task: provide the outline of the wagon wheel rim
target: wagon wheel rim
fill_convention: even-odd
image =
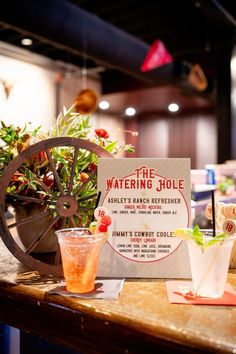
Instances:
[[[0,179],[0,189],[2,192],[0,195],[0,235],[4,243],[11,253],[22,263],[28,268],[38,271],[41,275],[49,275],[62,276],[63,274],[60,262],[60,249],[58,243],[54,258],[54,264],[49,264],[35,257],[33,252],[39,246],[40,242],[47,238],[49,231],[54,230],[55,224],[60,220],[60,228],[65,227],[67,222],[72,226],[77,226],[75,220],[82,210],[86,213],[86,208],[81,207],[81,204],[87,200],[96,198],[96,192],[84,197],[81,194],[86,186],[92,182],[97,172],[96,168],[91,172],[86,180],[81,182],[77,189],[73,189],[75,185],[76,171],[76,165],[79,154],[86,152],[91,153],[100,158],[111,158],[113,155],[98,145],[89,141],[78,138],[61,137],[63,138],[53,138],[41,141],[29,147],[23,151],[13,160],[9,164],[5,170],[3,175]],[[47,199],[43,199],[6,192],[11,180],[11,179],[20,168],[35,155],[42,151],[46,154],[48,161],[48,166],[54,177],[57,193],[52,190],[40,180],[36,181],[47,195]],[[5,216],[6,200],[13,199],[17,203],[31,203],[45,207],[42,213],[27,217],[25,219],[8,224]],[[42,217],[48,216],[49,213],[50,220],[47,225],[30,243],[27,247],[22,247],[17,241],[13,231],[20,227],[24,224],[29,225],[35,220]],[[73,151],[72,156],[72,161],[70,169],[70,174],[66,189],[62,183],[61,179],[53,158],[52,149],[58,148],[67,147]],[[50,213],[49,207],[53,208],[53,213]]]

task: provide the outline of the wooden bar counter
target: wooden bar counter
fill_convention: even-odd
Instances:
[[[118,300],[87,300],[48,294],[49,290],[57,285],[57,279],[50,277],[40,277],[33,273],[27,274],[22,266],[0,241],[0,321],[31,333],[53,342],[68,346],[82,353],[209,353],[236,353],[236,307],[226,306],[175,305],[168,302],[164,280],[126,280],[122,291]],[[229,275],[229,282],[236,287],[236,275],[232,271]]]

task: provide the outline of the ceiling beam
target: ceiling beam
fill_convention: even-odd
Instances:
[[[0,16],[1,21],[46,40],[53,44],[61,46],[68,50],[73,50],[83,57],[94,60],[99,66],[103,65],[107,67],[119,70],[126,74],[151,85],[162,83],[170,83],[180,74],[176,67],[175,63],[168,64],[146,73],[141,73],[140,68],[149,50],[149,45],[135,37],[119,29],[69,2],[60,0],[47,0],[35,1],[29,0],[19,1],[9,0],[1,7]]]

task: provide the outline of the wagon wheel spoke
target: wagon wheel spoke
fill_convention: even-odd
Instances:
[[[63,195],[65,194],[58,174],[53,160],[50,153],[48,149],[45,150],[49,161],[49,164],[51,168],[55,179],[59,190],[62,196]]]
[[[70,179],[68,191],[67,195],[71,195],[73,184],[75,173],[76,164],[78,156],[79,148],[80,147],[75,147],[74,155],[73,160],[72,166]]]
[[[61,229],[62,227],[62,229],[65,228],[66,224],[66,219],[68,218],[64,217],[62,223]]]
[[[35,179],[42,189],[49,194],[49,195],[54,196],[54,194],[50,188],[45,185],[45,183],[43,183],[43,181],[36,177],[35,178]]]
[[[76,191],[75,196],[78,196],[88,183],[94,178],[97,173],[97,169],[93,170],[95,171],[92,171],[90,175],[83,183],[79,188],[77,192]]]
[[[47,215],[49,215],[49,212],[47,211],[45,211],[36,215],[30,216],[14,223],[8,225],[9,229],[20,226],[21,225],[31,222]]]
[[[18,201],[22,201],[35,203],[40,204],[51,204],[54,203],[48,200],[45,200],[37,198],[24,196],[11,194],[7,194],[6,197],[6,201],[14,200]]]
[[[72,215],[71,217],[69,217],[71,225],[73,226],[71,227],[76,227],[77,226],[73,217]]]
[[[48,232],[53,226],[60,218],[60,217],[58,214],[57,216],[53,218],[49,225],[36,237],[35,237],[33,241],[30,245],[26,250],[26,253],[29,254],[36,248],[40,241],[44,239]]]

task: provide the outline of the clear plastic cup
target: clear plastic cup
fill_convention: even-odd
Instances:
[[[206,248],[203,248],[196,244],[194,240],[189,239],[187,240],[192,276],[192,284],[194,293],[202,297],[219,298],[224,294],[225,285],[226,283],[232,248],[236,235],[232,235],[225,238],[218,242],[211,245]],[[206,230],[202,229],[201,231],[203,235],[204,240],[208,241],[213,239],[212,230]],[[222,231],[217,231],[216,235],[222,234]]]
[[[56,231],[60,247],[62,260],[63,271],[66,282],[66,287],[68,292],[83,293],[88,292],[93,290],[97,271],[101,247],[104,242],[104,234],[102,233],[91,235],[88,229],[78,228],[70,228],[66,229],[63,229]]]

